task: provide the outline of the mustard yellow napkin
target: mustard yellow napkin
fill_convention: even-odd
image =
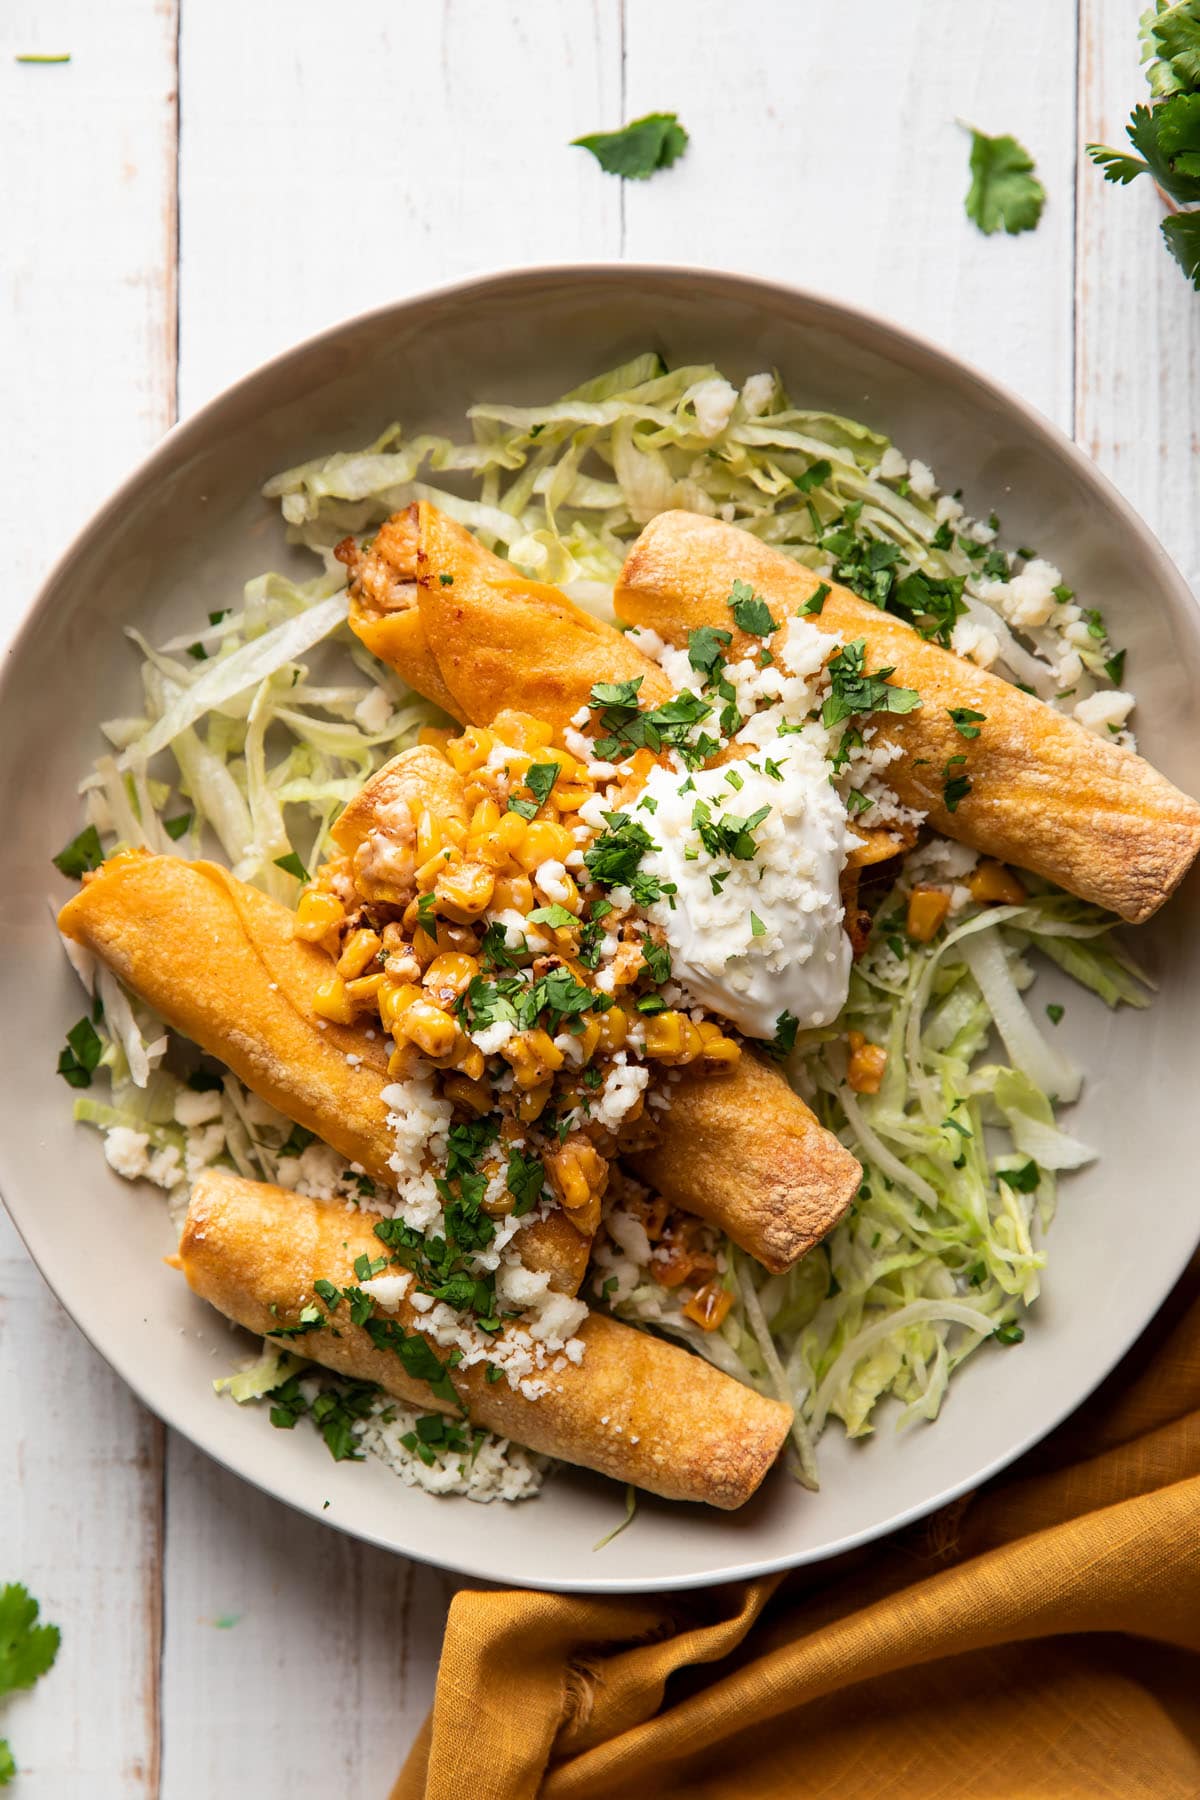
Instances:
[[[677,1597],[586,1598],[515,1592],[460,1592],[450,1614],[433,1710],[391,1794],[398,1800],[760,1800],[1075,1800],[1195,1800],[1200,1794],[1200,1262],[1121,1369],[1060,1432],[987,1487],[876,1548],[789,1575]],[[938,1429],[953,1429],[953,1404]]]

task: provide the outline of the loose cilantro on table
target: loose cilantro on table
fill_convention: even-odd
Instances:
[[[53,1666],[61,1643],[61,1631],[55,1624],[39,1624],[40,1605],[22,1584],[10,1583],[0,1589],[0,1699],[11,1692],[32,1688],[37,1680]],[[0,1739],[0,1786],[7,1785],[16,1773],[16,1763],[7,1739]]]
[[[971,183],[965,201],[968,216],[984,234],[990,235],[1001,229],[1011,235],[1034,229],[1038,224],[1046,199],[1045,189],[1036,177],[1034,162],[1026,149],[1011,135],[990,137],[967,125],[972,141],[970,156]]]
[[[627,179],[645,180],[659,170],[671,167],[687,150],[689,135],[674,112],[649,113],[613,132],[587,134],[571,141],[571,147],[583,147],[592,154],[605,172]]]

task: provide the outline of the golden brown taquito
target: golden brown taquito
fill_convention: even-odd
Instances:
[[[311,996],[329,974],[329,959],[320,949],[292,937],[292,911],[217,865],[133,852],[114,857],[88,878],[59,914],[59,927],[67,936],[86,945],[172,1027],[228,1066],[252,1092],[316,1135],[383,1185],[395,1184],[388,1160],[395,1148],[384,1100],[388,1046],[381,1034],[368,1038],[367,1027],[318,1022]],[[591,1241],[557,1211],[522,1233],[522,1250],[531,1267],[548,1270],[555,1288],[576,1293],[586,1268]]]
[[[627,1159],[638,1175],[673,1204],[710,1221],[772,1271],[782,1271],[807,1252],[838,1223],[856,1194],[863,1171],[851,1153],[824,1127],[774,1066],[745,1048],[738,1062],[725,1071],[711,1072],[686,1067],[668,1089],[672,1100],[656,1145]]]
[[[580,707],[586,707],[593,684],[642,678],[641,703],[657,706],[674,692],[663,671],[617,629],[592,617],[553,588],[527,578],[482,546],[468,531],[428,502],[420,502],[382,525],[369,552],[351,566],[350,624],[363,643],[411,686],[463,722],[485,726],[506,707],[530,712],[562,733]]]
[[[776,1068],[746,1049],[732,1068],[685,1069],[670,1083],[671,1107],[654,1113],[658,1137],[656,1146],[633,1164],[674,1204],[710,1220],[767,1267],[777,1271],[791,1264],[831,1230],[850,1204],[862,1175],[859,1164],[834,1135],[825,1129]],[[389,809],[395,805],[398,759],[372,777],[338,820],[348,849],[387,827]],[[441,760],[437,752],[426,750],[425,757]]]
[[[1169,897],[1200,850],[1200,807],[1131,750],[1099,738],[1043,702],[919,636],[911,627],[834,583],[818,620],[821,629],[866,641],[870,667],[893,667],[893,683],[918,690],[922,704],[907,715],[875,715],[877,741],[897,744],[903,753],[887,770],[887,780],[904,804],[923,811],[938,830],[994,857],[1020,865],[1135,923],[1146,919]],[[689,630],[707,623],[734,631],[734,652],[751,642],[735,629],[727,602],[735,578],[751,583],[780,619],[793,615],[811,596],[819,583],[816,574],[741,529],[694,513],[664,512],[646,527],[627,558],[613,603],[623,621],[652,628],[671,643],[685,643]],[[942,797],[947,760],[966,754],[952,769],[969,777],[971,789],[951,813]],[[949,711],[960,706],[985,714],[978,739],[967,741],[957,732]]]
[[[470,1420],[528,1447],[666,1497],[734,1509],[751,1497],[778,1454],[792,1421],[790,1409],[739,1384],[691,1353],[601,1315],[589,1314],[577,1332],[585,1346],[582,1360],[546,1375],[547,1391],[531,1400],[503,1380],[489,1384],[483,1364],[448,1371]],[[355,1285],[354,1260],[380,1252],[371,1217],[313,1201],[281,1189],[210,1169],[195,1184],[179,1250],[182,1269],[192,1289],[226,1316],[262,1336],[296,1319],[302,1307],[314,1301],[316,1280]],[[307,1332],[297,1345],[301,1353],[342,1374],[372,1381],[409,1405],[442,1413],[451,1409],[424,1383],[407,1374],[394,1352],[378,1348],[364,1328],[351,1324],[343,1302],[334,1329]],[[379,1314],[412,1333],[422,1317],[402,1300],[397,1311]]]

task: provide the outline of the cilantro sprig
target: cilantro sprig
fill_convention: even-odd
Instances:
[[[1200,292],[1200,214],[1175,211],[1177,206],[1200,201],[1200,7],[1195,0],[1182,0],[1176,5],[1160,5],[1144,14],[1140,30],[1153,104],[1135,106],[1125,130],[1134,153],[1100,144],[1088,144],[1087,153],[1103,171],[1106,179],[1123,186],[1148,174],[1172,207],[1159,226],[1168,248],[1194,287]]]

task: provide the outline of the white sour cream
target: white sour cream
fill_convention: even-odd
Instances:
[[[690,779],[676,770],[654,767],[641,795],[625,810],[646,828],[658,848],[646,852],[639,869],[677,887],[672,908],[664,898],[647,909],[647,916],[662,929],[671,951],[673,973],[698,1001],[751,1036],[773,1038],[782,1012],[794,1014],[802,1028],[831,1023],[846,1002],[852,951],[844,929],[839,880],[849,847],[846,809],[829,780],[829,765],[817,749],[798,736],[785,736],[749,757],[692,775]],[[754,831],[755,855],[747,859],[709,853],[693,820],[698,800],[707,803],[714,823],[731,816],[748,819],[765,806],[770,810]],[[719,892],[713,892],[713,877],[724,877]],[[781,779],[767,773],[768,757]]]

